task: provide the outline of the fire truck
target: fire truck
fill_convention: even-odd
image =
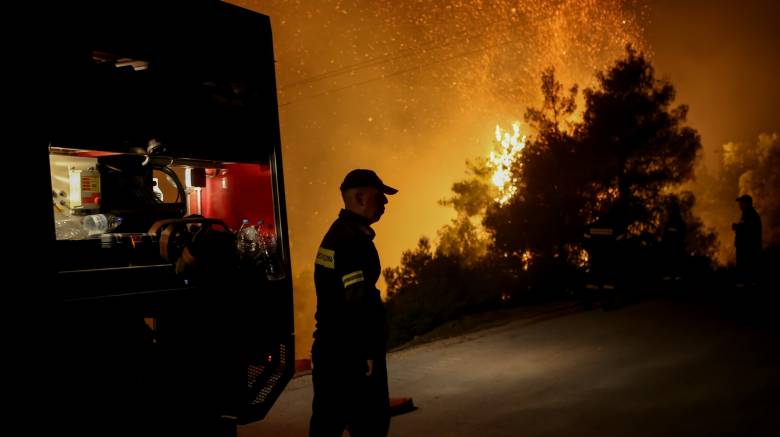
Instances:
[[[47,64],[42,74],[44,133],[39,149],[46,143],[52,206],[45,215],[48,243],[46,255],[51,291],[59,305],[56,333],[61,352],[54,363],[60,396],[52,400],[63,413],[62,426],[81,435],[235,435],[237,426],[263,419],[294,373],[292,286],[271,27],[269,17],[218,1],[170,2],[123,0],[108,2],[64,2],[47,6]],[[237,234],[240,227],[254,227],[251,242]]]

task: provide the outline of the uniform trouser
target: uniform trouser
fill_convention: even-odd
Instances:
[[[324,356],[314,353],[313,358],[313,368],[312,375],[314,392],[313,407],[309,433],[310,437],[340,437],[347,428],[351,437],[383,437],[387,435],[390,421],[386,363],[384,359],[375,361],[372,376],[365,376],[365,361],[345,360],[343,356]]]
[[[748,281],[748,282],[757,280],[758,273],[761,259],[761,251],[759,250],[744,248],[737,248],[736,255],[736,267],[738,276],[738,280],[743,281]]]

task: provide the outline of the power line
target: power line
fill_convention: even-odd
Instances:
[[[289,83],[279,87],[280,90],[284,90],[299,86],[342,75],[352,73],[359,70],[384,64],[385,63],[409,57],[422,55],[419,50],[431,49],[431,51],[436,50],[450,46],[461,41],[480,38],[487,34],[487,29],[472,35],[467,34],[468,31],[465,30],[453,35],[466,35],[459,37],[453,39],[449,37],[440,41],[434,41],[428,44],[421,45],[413,48],[408,48],[394,54],[390,54],[374,58],[321,73],[316,74],[300,80]],[[512,18],[506,18],[487,23],[484,27],[485,29],[509,20]]]
[[[421,68],[450,61],[459,58],[463,57],[489,49],[512,43],[522,39],[519,37],[510,39],[492,45],[484,46],[448,57],[424,64],[419,65],[414,67],[400,70],[363,81],[344,86],[323,91],[312,95],[306,96],[280,104],[279,107],[285,107],[303,101],[329,94],[360,86],[401,74],[421,69]]]

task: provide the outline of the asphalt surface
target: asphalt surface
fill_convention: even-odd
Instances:
[[[519,318],[502,325],[457,337],[411,347],[389,355],[390,396],[412,396],[418,410],[392,418],[390,436],[761,436],[780,435],[780,340],[772,306],[759,302],[703,304],[690,300],[657,300],[638,303],[612,311],[563,311],[536,318]],[[281,436],[306,436],[311,409],[312,390],[310,376],[295,377],[264,421],[240,427],[238,437]]]

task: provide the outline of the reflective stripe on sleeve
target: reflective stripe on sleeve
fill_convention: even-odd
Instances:
[[[335,269],[335,251],[321,247],[320,246],[315,260],[315,264],[331,269]]]
[[[356,283],[364,281],[364,278],[362,270],[360,270],[348,274],[343,276],[342,279],[345,288]]]

